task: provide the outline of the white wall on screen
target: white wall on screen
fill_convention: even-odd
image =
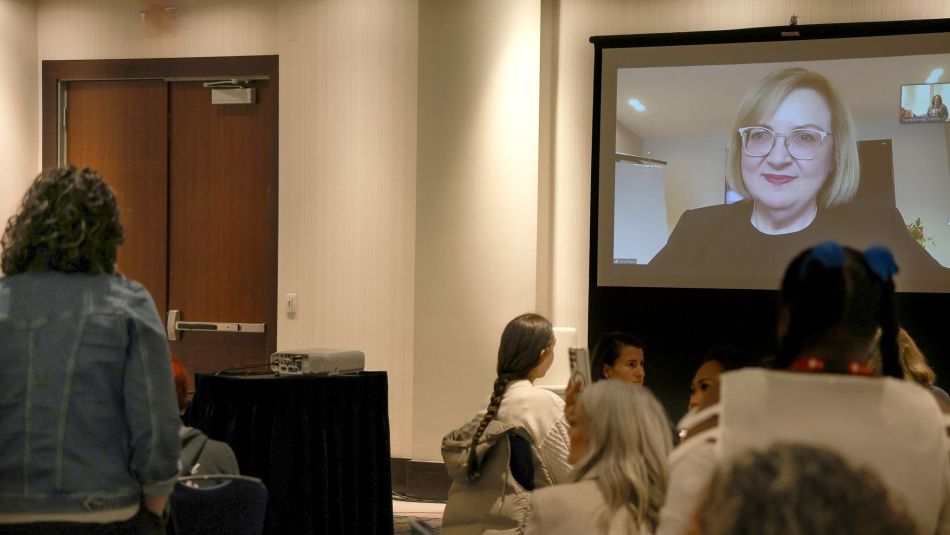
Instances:
[[[626,261],[632,263],[647,264],[666,243],[668,232],[664,180],[664,169],[660,167],[639,165],[620,161],[615,164],[614,250],[614,261]]]
[[[950,267],[950,226],[946,225],[950,217],[950,168],[948,164],[948,129],[945,123],[914,123],[897,125],[898,117],[885,121],[855,121],[859,139],[892,139],[896,203],[907,225],[920,216],[926,235],[934,239],[935,245],[927,245],[928,252],[945,267]]]
[[[643,139],[624,125],[618,121],[616,127],[616,152],[625,153],[625,154],[647,156],[643,151]]]
[[[665,170],[666,186],[667,221],[668,229],[671,233],[684,210],[723,203],[725,182],[724,167],[726,141],[723,135],[712,136],[651,139],[645,140],[645,148],[657,157],[669,163]]]

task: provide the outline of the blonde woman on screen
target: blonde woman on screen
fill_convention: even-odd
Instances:
[[[861,175],[854,122],[847,108],[825,75],[799,67],[776,70],[757,82],[742,99],[729,135],[726,178],[728,186],[745,199],[739,202],[688,210],[683,213],[664,247],[648,265],[660,272],[688,283],[698,277],[720,279],[716,287],[742,283],[754,287],[770,288],[781,274],[785,262],[796,253],[821,241],[833,240],[859,247],[881,244],[890,248],[901,262],[906,276],[946,282],[947,276],[940,265],[908,235],[904,220],[893,203],[856,201]]]

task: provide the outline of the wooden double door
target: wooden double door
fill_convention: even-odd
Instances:
[[[223,79],[213,71],[237,68],[232,61],[216,67],[214,59],[129,60],[122,71],[105,77],[100,71],[111,62],[44,62],[44,123],[46,118],[46,84],[55,82],[57,106],[56,162],[97,169],[115,191],[126,238],[118,253],[118,268],[123,274],[142,283],[151,292],[161,317],[168,323],[170,311],[178,311],[178,321],[216,330],[177,331],[169,334],[172,352],[192,372],[212,372],[240,365],[266,363],[276,344],[277,118],[276,56],[261,70],[260,59],[230,74],[246,74],[257,100],[250,104],[212,104],[211,90],[203,83]],[[143,63],[152,63],[153,76],[135,76]],[[236,324],[244,325],[244,332],[228,331]],[[44,124],[44,165],[48,146]],[[201,60],[208,76],[200,76]]]

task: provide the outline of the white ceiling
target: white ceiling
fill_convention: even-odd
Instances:
[[[784,67],[801,66],[827,76],[857,121],[898,119],[901,85],[923,83],[934,68],[941,67],[946,71],[940,82],[950,82],[950,54],[758,64],[657,67],[621,69],[618,73],[617,109],[619,122],[645,140],[696,135],[729,135],[738,105],[745,92],[757,81],[770,72]],[[626,102],[631,98],[638,98],[646,107],[645,112],[636,112]]]

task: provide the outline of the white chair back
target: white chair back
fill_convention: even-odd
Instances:
[[[887,378],[871,378],[831,374],[772,371],[761,369],[742,369],[722,375],[717,453],[720,462],[728,462],[741,452],[750,449],[764,449],[775,443],[795,443],[825,447],[841,454],[853,465],[866,467],[875,471],[914,518],[925,533],[933,533],[937,522],[935,512],[939,512],[946,495],[950,462],[946,421],[932,393],[915,383]]]

